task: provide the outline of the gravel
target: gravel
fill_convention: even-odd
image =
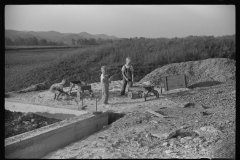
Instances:
[[[174,101],[174,103],[166,103],[166,105],[173,104],[177,105],[170,107],[161,106],[164,104],[162,103],[157,107],[157,102],[153,105],[143,105],[143,108],[138,108],[128,113],[123,117],[114,122],[107,128],[95,134],[84,140],[72,144],[49,155],[44,158],[70,158],[72,155],[65,155],[68,150],[72,151],[75,158],[92,158],[96,157],[107,158],[190,158],[235,158],[235,121],[236,115],[235,108],[235,97],[232,93],[236,90],[234,80],[230,80],[226,82],[208,87],[201,87],[190,90],[183,94],[177,93],[169,94],[167,98],[169,100]],[[145,111],[149,108],[168,116],[173,117],[182,117],[180,118],[159,118]],[[197,107],[177,107],[178,105],[190,103],[196,103],[196,99],[198,104],[205,106],[205,108]],[[159,123],[153,123],[153,121],[157,121]],[[73,147],[78,149],[73,151]],[[205,112],[209,114],[203,114],[202,112]],[[174,137],[172,133],[175,133]]]
[[[208,85],[212,85],[216,82],[226,82],[226,81],[231,79],[235,79],[236,65],[236,61],[225,58],[211,58],[213,59],[209,59],[197,61],[193,61],[178,63],[172,63],[156,69],[150,73],[145,76],[140,82],[145,82],[149,81],[156,85],[161,85],[160,80],[161,76],[168,76],[172,75],[185,74],[187,78],[187,82],[188,86],[190,86],[196,84],[200,82],[205,82],[212,83]]]

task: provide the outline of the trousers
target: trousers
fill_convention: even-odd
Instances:
[[[103,83],[102,84],[102,100],[104,104],[107,104],[108,103],[109,93],[109,84]]]
[[[132,81],[128,81],[125,79],[123,79],[123,83],[121,91],[121,95],[124,95],[125,93],[126,87],[127,85],[127,92],[129,88],[130,87],[132,86]]]

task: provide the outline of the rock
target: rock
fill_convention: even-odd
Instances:
[[[153,120],[150,122],[157,124],[158,122],[154,120]]]
[[[147,133],[145,137],[148,138],[152,138],[153,135],[151,133]]]
[[[205,127],[201,127],[200,130],[206,132],[216,133],[220,133],[221,131],[217,129],[212,126],[203,126]]]
[[[172,150],[168,150],[164,151],[166,154],[169,154],[173,152]]]
[[[168,134],[167,133],[161,134],[163,133],[156,133],[152,134],[152,136],[162,139],[167,139],[168,138]]]
[[[235,90],[229,93],[233,94],[236,94],[236,90]]]
[[[180,139],[181,144],[182,143],[185,143],[193,138],[189,136],[185,137],[184,137]]]
[[[24,124],[27,125],[29,124],[29,121],[23,121]]]
[[[18,122],[20,122],[22,120],[22,116],[19,116],[18,118]]]
[[[174,146],[174,142],[172,141],[169,142],[169,147],[173,147]]]
[[[198,137],[197,137],[193,139],[194,144],[195,143],[198,143],[202,140]]]
[[[188,145],[185,145],[184,148],[190,148],[192,146]]]
[[[180,140],[181,143],[185,143],[187,140],[188,139],[182,138]]]
[[[169,143],[167,142],[165,142],[161,145],[164,146],[169,146]]]
[[[188,137],[183,137],[188,140],[189,140],[193,138],[190,136],[186,136]]]
[[[188,103],[184,103],[183,105],[179,105],[184,107],[182,108],[188,108],[195,107],[195,103],[191,103],[187,102]]]

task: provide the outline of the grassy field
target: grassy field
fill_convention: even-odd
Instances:
[[[5,51],[5,92],[17,90],[28,87],[33,84],[40,83],[47,80],[56,81],[61,81],[57,78],[63,78],[67,74],[68,70],[63,62],[69,59],[69,57],[74,58],[77,54],[80,58],[85,49],[83,48],[70,48],[66,49],[49,49],[27,50],[17,50]],[[71,70],[72,67],[68,69]]]
[[[135,39],[123,39],[106,45],[84,46],[48,46],[14,47],[5,49],[5,92],[13,91],[29,87],[31,85],[44,82],[48,80],[50,84],[61,81],[64,77],[68,80],[82,80],[90,83],[99,81],[101,72],[100,71],[101,66],[104,65],[109,66],[109,75],[120,72],[122,66],[125,62],[125,58],[129,55],[132,59],[135,73],[134,74],[134,80],[137,81],[141,80],[144,76],[154,70],[167,64],[201,60],[211,58],[226,58],[235,59],[235,34],[234,36],[224,37],[193,37],[165,39],[147,39],[143,38]]]
[[[5,50],[5,92],[14,91],[26,88],[34,84],[40,83],[48,81],[52,84],[61,81],[64,77],[68,80],[82,80],[90,83],[99,81],[100,73],[101,75],[100,69],[102,65],[107,65],[110,69],[109,73],[112,74],[119,72],[122,66],[125,62],[124,61],[111,63],[111,59],[114,55],[109,54],[108,50],[112,47],[107,45],[103,45],[101,46],[87,46],[79,48],[61,48],[49,49],[45,48],[41,49],[29,49],[9,50]],[[146,67],[139,78],[135,77],[136,81],[143,77],[146,73],[144,72],[150,72],[150,70],[146,70]]]

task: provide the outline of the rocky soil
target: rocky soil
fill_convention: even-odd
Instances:
[[[193,61],[178,63],[174,63],[166,65],[160,68],[156,69],[144,77],[141,81],[141,82],[150,81],[154,84],[157,85],[161,85],[158,83],[162,81],[158,80],[163,76],[176,75],[181,74],[185,74],[187,78],[188,87],[189,86],[201,82],[213,81],[220,82],[224,82],[231,79],[235,79],[236,65],[236,61],[230,59],[224,58],[211,58],[213,59],[209,59],[197,61]]]
[[[13,112],[9,111],[10,110],[5,110],[5,138],[11,137],[17,135],[30,131],[34,130],[35,129],[40,128],[44,126],[52,124],[61,121],[56,119],[43,117],[32,113]]]
[[[46,156],[45,158],[235,158],[235,140],[236,126],[235,122],[236,116],[236,107],[235,103],[236,99],[235,95],[236,91],[235,86],[235,81],[227,81],[229,82],[206,87],[198,87],[191,90],[168,94],[158,100],[150,100],[146,103],[138,103],[137,107],[131,109],[131,111],[125,109],[124,116],[111,124],[111,125],[85,139],[72,144],[56,151]],[[148,112],[147,109],[151,109],[159,113],[169,117],[161,118],[156,116]],[[114,111],[115,107],[109,107]]]

